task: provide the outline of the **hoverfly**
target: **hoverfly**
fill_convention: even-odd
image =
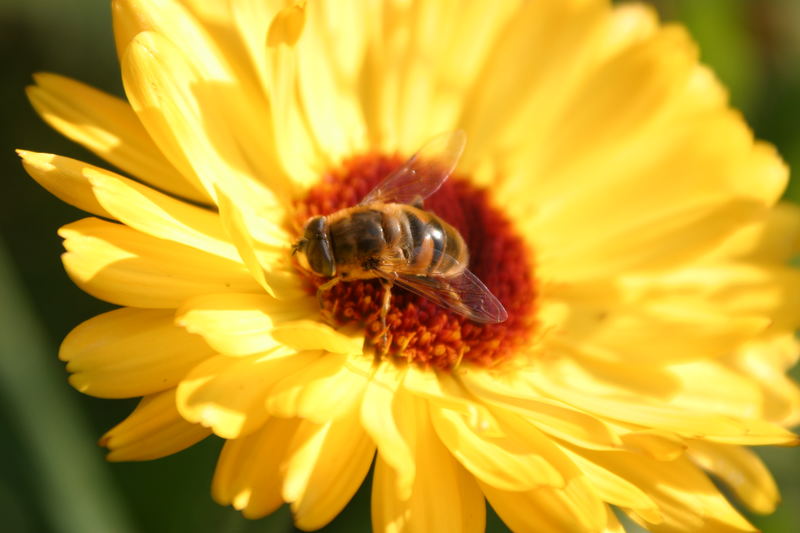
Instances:
[[[455,131],[435,136],[398,169],[391,173],[356,205],[327,215],[311,217],[305,224],[302,238],[292,247],[301,268],[319,276],[332,278],[318,288],[317,295],[321,305],[323,293],[341,282],[377,278],[381,280],[384,288],[381,311],[384,345],[387,333],[386,318],[391,300],[391,290],[394,283],[439,305],[479,323],[498,323],[507,320],[507,313],[502,304],[476,276],[468,270],[469,252],[465,241],[454,227],[423,207],[424,200],[436,192],[452,172],[461,156],[466,140],[465,132]]]

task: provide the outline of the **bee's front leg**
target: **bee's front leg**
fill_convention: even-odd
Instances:
[[[335,319],[334,314],[332,311],[325,309],[323,299],[324,293],[336,286],[342,279],[338,276],[331,279],[325,283],[319,286],[316,293],[320,310],[324,320],[332,325],[335,325]]]
[[[384,290],[382,300],[382,305],[380,315],[382,328],[380,353],[382,357],[387,353],[389,348],[388,341],[388,327],[386,321],[391,301],[391,291],[393,284],[392,280],[382,278],[381,283]]]

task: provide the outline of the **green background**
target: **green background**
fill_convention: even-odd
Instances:
[[[0,163],[2,167],[0,223],[0,531],[21,532],[123,533],[128,532],[292,532],[291,520],[285,509],[261,521],[245,521],[237,512],[212,503],[208,488],[221,441],[213,438],[175,456],[152,462],[108,464],[95,440],[128,413],[136,402],[100,400],[79,394],[67,385],[65,370],[56,357],[58,343],[69,330],[82,321],[111,307],[77,290],[63,272],[58,257],[62,250],[55,229],[84,215],[57,200],[26,177],[12,149],[19,148],[56,153],[100,164],[94,157],[49,129],[32,111],[22,92],[33,72],[45,70],[64,74],[117,94],[122,94],[112,37],[109,4],[96,0],[0,0]],[[683,20],[701,46],[703,61],[712,65],[730,90],[733,104],[744,112],[758,137],[773,142],[792,167],[800,170],[800,0],[665,0],[653,2],[666,20]],[[782,488],[784,502],[773,516],[752,518],[765,532],[800,532],[800,448],[760,448]],[[325,531],[365,531],[369,529],[369,487],[363,487],[352,503]],[[787,196],[800,201],[800,180],[794,181]],[[489,531],[506,531],[496,517],[489,516]]]

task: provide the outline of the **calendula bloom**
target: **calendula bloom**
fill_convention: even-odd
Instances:
[[[800,393],[784,373],[797,359],[800,277],[785,264],[796,248],[800,219],[796,208],[778,204],[789,171],[771,146],[755,140],[681,26],[660,24],[649,7],[600,0],[400,1],[339,0],[285,1],[118,0],[114,4],[115,33],[127,102],[58,75],[39,74],[28,95],[46,122],[119,169],[119,173],[56,155],[20,151],[27,172],[52,193],[93,215],[63,227],[65,269],[82,290],[122,307],[89,320],[67,335],[60,352],[77,390],[104,398],[143,397],[131,415],[101,438],[112,461],[147,460],[175,453],[214,433],[225,440],[213,482],[212,497],[256,519],[289,502],[298,528],[323,527],[345,506],[373,465],[372,522],[376,531],[483,531],[486,500],[514,531],[622,531],[614,506],[651,531],[714,532],[755,530],[708,478],[711,473],[752,511],[771,513],[779,497],[767,469],[747,446],[796,443],[788,427],[800,420]],[[471,253],[470,267],[509,311],[506,322],[482,325],[396,287],[389,307],[386,354],[381,351],[381,286],[377,280],[342,282],[316,300],[316,288],[327,281],[299,269],[291,252],[308,217],[350,207],[436,134],[465,131],[467,146],[454,174],[424,206],[460,230]]]

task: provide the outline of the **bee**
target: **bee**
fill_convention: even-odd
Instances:
[[[313,216],[305,224],[302,237],[292,247],[300,267],[313,274],[330,279],[318,288],[317,294],[321,307],[323,294],[341,282],[378,278],[384,288],[381,309],[383,349],[386,349],[387,332],[386,319],[391,300],[391,291],[394,284],[427,298],[439,305],[479,323],[498,323],[507,320],[507,313],[502,304],[476,276],[468,270],[469,251],[463,238],[457,230],[434,213],[423,208],[423,201],[436,192],[452,173],[464,149],[466,137],[463,131],[455,131],[435,136],[400,167],[385,178],[355,206],[340,210],[326,216]]]

